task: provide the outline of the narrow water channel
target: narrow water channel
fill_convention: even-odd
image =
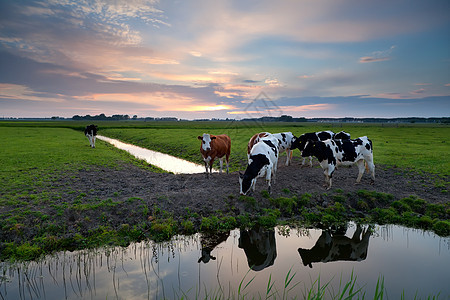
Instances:
[[[302,228],[278,227],[273,230],[254,229],[242,230],[237,229],[225,234],[178,236],[167,242],[159,243],[148,241],[132,244],[126,248],[120,247],[58,253],[38,261],[23,263],[0,263],[0,299],[201,299],[205,298],[236,299],[246,295],[245,299],[266,298],[268,283],[273,284],[271,291],[275,299],[294,298],[302,299],[311,291],[325,286],[324,297],[328,299],[339,294],[352,277],[356,278],[354,290],[361,289],[367,299],[372,299],[378,282],[384,282],[384,299],[400,299],[404,292],[404,299],[424,299],[431,295],[439,295],[438,299],[450,299],[450,239],[438,237],[434,233],[390,225],[368,227],[351,224],[337,231]],[[292,279],[287,288],[284,287],[287,276]]]
[[[130,144],[125,143],[118,140],[103,136],[99,135],[98,134],[97,138],[113,145],[119,149],[124,150],[128,152],[132,155],[139,159],[145,160],[149,164],[156,166],[166,171],[171,172],[177,174],[190,173],[188,174],[201,173],[205,173],[205,167],[170,155],[137,146]]]

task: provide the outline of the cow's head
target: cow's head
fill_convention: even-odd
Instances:
[[[307,137],[303,134],[301,136],[297,138],[294,136],[291,148],[292,150],[295,149],[299,149],[300,151],[304,151],[303,150],[307,141]]]
[[[305,157],[314,156],[317,150],[317,144],[316,142],[311,140],[307,140],[303,146],[302,157]]]
[[[202,145],[201,146],[204,151],[210,151],[211,149],[211,141],[217,137],[213,136],[212,136],[209,134],[204,133],[203,136],[198,136],[198,139],[202,141]]]
[[[251,189],[254,184],[255,184],[256,178],[252,178],[246,174],[242,174],[240,171],[239,173],[240,192],[241,195],[247,195]]]

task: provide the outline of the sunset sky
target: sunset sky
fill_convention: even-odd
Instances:
[[[362,0],[233,1],[189,0],[185,1],[105,0],[66,0],[18,1],[0,0],[0,117],[40,117],[107,114],[126,114],[140,117],[215,118],[240,118],[285,114],[297,117],[450,117],[450,0]]]

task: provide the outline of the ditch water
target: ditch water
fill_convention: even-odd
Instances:
[[[300,228],[278,227],[273,230],[235,230],[223,235],[207,235],[177,236],[168,242],[158,243],[148,241],[132,244],[126,248],[120,247],[58,253],[38,261],[22,263],[0,263],[0,299],[176,299],[219,298],[223,299],[238,298],[265,298],[267,287],[274,283],[270,293],[277,299],[283,298],[283,293],[289,299],[296,296],[300,299],[304,298],[310,290],[316,291],[320,280],[320,286],[325,286],[325,298],[340,294],[346,283],[351,281],[352,274],[356,279],[355,290],[361,288],[368,300],[373,298],[377,283],[384,279],[384,299],[399,299],[405,292],[404,299],[424,298],[430,295],[439,295],[439,299],[450,299],[450,238],[441,238],[430,232],[391,225],[368,227],[349,223],[347,227],[336,231]],[[287,276],[293,278],[286,289],[284,285]]]
[[[144,160],[150,164],[158,167],[166,171],[171,172],[176,174],[187,173],[193,174],[194,173],[205,173],[205,167],[170,155],[137,146],[130,144],[124,143],[118,140],[99,135],[98,134],[97,138],[104,141],[109,143],[120,149],[128,152],[132,155],[139,159]]]

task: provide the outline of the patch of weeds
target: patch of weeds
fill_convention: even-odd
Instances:
[[[181,223],[181,228],[185,234],[191,234],[195,232],[195,230],[193,222],[189,220],[183,220]]]
[[[257,223],[263,227],[268,228],[272,228],[276,226],[277,225],[277,221],[281,214],[279,210],[277,209],[265,209],[263,210],[265,214],[266,215],[259,216]]]
[[[212,216],[210,217],[203,217],[201,222],[200,229],[204,231],[210,231],[218,229],[219,220],[217,216]]]
[[[380,192],[363,190],[359,190],[358,192],[357,190],[357,196],[364,200],[372,207],[376,206],[378,203],[384,205],[388,204],[394,200],[394,196],[391,194]]]
[[[291,191],[289,189],[286,188],[282,189],[282,191],[283,193],[288,195],[289,193],[290,195]]]
[[[172,218],[167,218],[169,219],[159,219],[153,222],[150,228],[153,236],[157,241],[170,239],[176,232],[178,228],[176,221]]]
[[[256,205],[256,199],[253,197],[244,195],[240,195],[239,197],[239,201],[244,202],[247,208],[254,208]]]
[[[237,224],[236,218],[232,216],[225,216],[219,219],[219,229],[222,230],[231,230],[235,228],[236,228]]]
[[[347,199],[344,195],[337,194],[339,195],[333,195],[333,200],[336,202],[341,203],[345,203]]]
[[[243,215],[241,215],[237,216],[237,220],[238,224],[241,228],[250,227],[252,227],[254,225],[249,215],[247,214]]]
[[[309,206],[311,202],[312,196],[313,195],[309,193],[305,193],[301,195],[300,198],[297,199],[297,205],[300,206]]]
[[[438,221],[433,224],[433,231],[437,234],[441,236],[450,236],[450,222],[446,220],[440,220],[442,221]]]
[[[293,213],[293,209],[296,205],[297,201],[296,197],[289,198],[287,197],[280,197],[276,198],[272,198],[270,199],[270,203],[281,210],[286,213],[291,214]]]
[[[269,199],[270,197],[270,195],[268,191],[266,190],[262,190],[261,192],[261,196],[264,198]]]

